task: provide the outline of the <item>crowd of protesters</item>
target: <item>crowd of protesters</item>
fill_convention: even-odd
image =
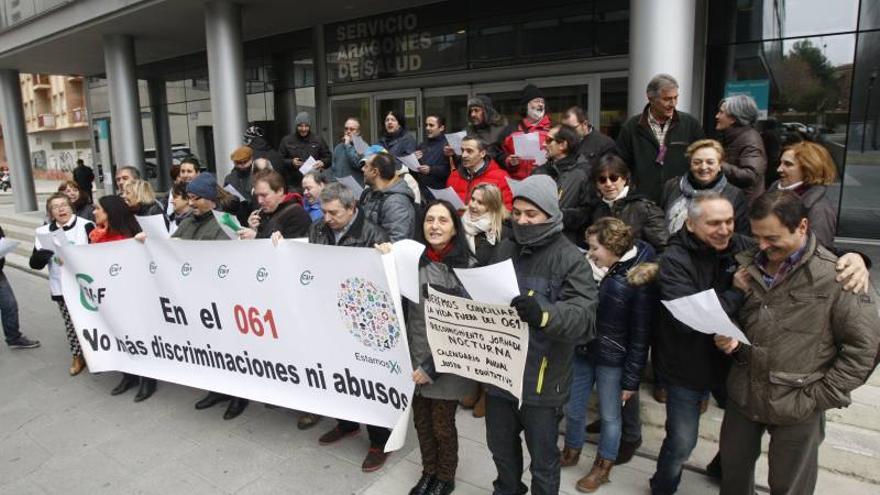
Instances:
[[[521,402],[500,389],[436,371],[425,332],[424,297],[408,302],[407,327],[416,393],[412,405],[424,472],[409,494],[448,494],[454,490],[458,455],[456,408],[473,407],[475,416],[485,416],[487,443],[496,467],[494,494],[556,494],[560,488],[560,469],[577,467],[587,432],[600,434],[592,466],[576,483],[577,491],[594,492],[610,480],[613,466],[628,463],[642,443],[639,392],[644,376],[652,376],[654,398],[666,406],[666,432],[649,485],[653,494],[674,494],[699,436],[700,417],[712,395],[725,411],[718,455],[707,468],[726,494],[752,494],[763,432],[770,433],[770,488],[772,493],[807,494],[815,489],[825,410],[849,405],[849,393],[865,382],[877,364],[880,320],[868,279],[868,258],[834,248],[836,212],[824,189],[835,180],[836,166],[825,147],[806,141],[790,145],[780,154],[779,179],[764,192],[768,158],[754,125],[759,113],[751,97],[735,94],[720,102],[715,127],[718,139],[707,139],[698,119],[677,109],[679,87],[673,77],[660,73],[647,84],[645,110],[624,122],[616,142],[591,125],[583,108],[557,109],[562,121],[552,123],[543,92],[532,84],[523,88],[520,120],[510,123],[494,109],[490,98],[481,94],[467,101],[468,126],[459,151],[446,142],[446,119],[440,114],[425,117],[426,141],[418,143],[397,109],[381,114],[382,138],[359,154],[361,122],[353,116],[345,120],[340,141],[331,149],[317,133],[307,112],[296,115],[294,131],[273,150],[257,125],[247,128],[243,145],[231,152],[232,171],[220,182],[192,157],[176,167],[172,190],[159,196],[134,167],[121,167],[115,175],[119,194],[91,201],[91,187],[68,181],[46,203],[47,222],[37,233],[63,232],[71,244],[84,244],[142,237],[135,215],[162,215],[174,238],[193,240],[228,239],[211,210],[233,213],[242,223],[239,238],[307,239],[309,243],[389,250],[392,242],[412,238],[426,245],[419,267],[420,284],[463,296],[468,295],[452,270],[512,260],[522,294],[509,302],[530,328]],[[741,327],[749,342],[701,333],[674,318],[661,302],[714,289],[725,313]],[[31,260],[32,268],[49,267],[50,294],[62,313],[73,358],[70,375],[80,373],[86,365],[61,293],[59,259],[38,237]],[[362,467],[366,473],[383,467],[389,430],[367,424],[370,446]],[[200,410],[228,400],[224,420],[237,417],[249,401],[209,391],[194,407]],[[156,380],[125,374],[112,395],[140,385],[135,401],[147,400],[156,390]],[[518,155],[514,137],[536,133],[547,162]],[[325,446],[359,432],[360,424],[339,420],[318,441]],[[3,324],[9,345],[26,349],[36,342],[22,336],[3,308]],[[524,485],[521,434],[530,453],[531,487]],[[296,423],[299,429],[313,428],[325,419],[305,412]],[[434,191],[449,187],[465,207],[434,197]],[[587,404],[595,387],[599,420],[589,424]],[[408,168],[401,159],[414,154],[420,166]],[[299,170],[312,157],[315,167],[303,175]],[[365,187],[358,194],[345,183]]]

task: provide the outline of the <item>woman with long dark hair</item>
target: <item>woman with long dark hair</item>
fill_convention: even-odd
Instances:
[[[90,242],[94,244],[129,239],[140,233],[141,229],[132,212],[130,206],[121,197],[113,195],[100,197],[95,208],[96,227],[89,235]],[[120,395],[139,383],[139,389],[134,399],[135,402],[140,402],[152,396],[156,389],[157,381],[151,378],[138,376],[133,374],[123,373],[122,379],[118,385],[111,390],[111,395]]]
[[[454,207],[446,201],[436,200],[428,204],[416,236],[426,247],[419,264],[419,281],[422,289],[419,302],[408,301],[407,331],[413,369],[412,378],[417,385],[412,404],[414,421],[417,432],[423,465],[422,477],[409,494],[448,494],[454,490],[454,481],[458,460],[458,441],[455,414],[459,400],[473,394],[477,383],[456,375],[437,373],[428,343],[424,313],[424,299],[429,285],[445,293],[467,297],[465,290],[454,273],[453,268],[468,268],[477,264],[469,249],[461,221]],[[390,251],[390,244],[383,244],[378,248],[384,252]]]
[[[69,180],[60,184],[57,191],[65,194],[70,199],[75,215],[79,217],[94,221],[94,213],[93,215],[94,206],[91,204],[89,195],[82,192],[78,184],[75,181]]]

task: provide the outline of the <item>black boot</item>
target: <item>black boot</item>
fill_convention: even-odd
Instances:
[[[145,400],[152,396],[156,390],[157,386],[157,382],[155,379],[144,377],[142,377],[140,381],[140,387],[134,399],[134,402],[140,402]]]
[[[425,473],[424,472],[420,479],[414,487],[410,490],[409,495],[426,495],[431,487],[432,487],[436,479],[434,475]]]
[[[247,407],[249,403],[248,399],[236,398],[232,398],[223,416],[223,420],[229,420],[233,419],[241,414]]]
[[[720,453],[719,451],[712,460],[706,467],[706,471],[708,476],[717,480],[720,480],[722,477],[722,471]]]
[[[452,493],[455,489],[455,485],[454,480],[446,481],[441,480],[437,479],[426,494],[427,495],[448,495]]]
[[[203,398],[195,404],[195,409],[200,410],[212,407],[217,404],[224,401],[232,399],[228,395],[212,392],[208,392],[208,394]]]
[[[126,392],[128,390],[138,384],[139,378],[138,376],[126,373],[124,373],[122,379],[117,386],[112,389],[110,393],[113,396],[119,395]]]

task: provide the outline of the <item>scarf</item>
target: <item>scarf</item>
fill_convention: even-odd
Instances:
[[[463,227],[469,247],[472,253],[475,253],[475,237],[480,234],[484,233],[489,244],[494,246],[496,242],[496,233],[491,231],[492,223],[491,215],[487,214],[475,219],[471,215],[470,210],[467,210],[461,218]]]
[[[425,254],[431,261],[439,263],[453,250],[454,246],[454,242],[449,242],[446,246],[439,251],[436,251],[432,246],[428,245]]]
[[[562,216],[560,212],[558,218],[551,217],[548,221],[540,224],[531,224],[521,225],[515,222],[513,224],[512,231],[516,243],[523,247],[532,247],[542,245],[549,239],[563,230]]]
[[[629,186],[628,185],[624,187],[616,198],[612,200],[606,200],[603,196],[602,201],[605,203],[611,208],[612,208],[615,202],[622,199],[626,198],[629,190]]]
[[[601,282],[610,270],[611,267],[599,267],[588,255],[586,257],[592,269],[592,274],[594,279],[597,283]],[[635,245],[625,253],[615,264],[625,262],[635,258],[638,252],[638,247]]]
[[[694,187],[690,179],[690,173],[683,175],[679,181],[679,186],[681,194],[670,206],[666,216],[669,234],[673,234],[680,230],[684,224],[687,217],[687,211],[695,196],[709,192],[715,192],[720,194],[727,185],[727,180],[723,173],[719,173],[719,177],[714,184],[699,189]]]

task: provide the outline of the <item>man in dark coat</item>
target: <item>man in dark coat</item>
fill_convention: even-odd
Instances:
[[[446,183],[451,171],[450,159],[444,153],[444,147],[448,145],[445,135],[446,129],[445,117],[436,114],[426,116],[425,123],[426,140],[418,145],[416,156],[420,161],[419,173],[416,177],[423,187],[441,190],[446,188]]]
[[[507,120],[495,110],[490,97],[486,95],[477,95],[476,97],[469,99],[467,108],[469,125],[467,127],[467,134],[481,137],[487,145],[487,156],[500,165],[506,163],[506,154],[503,149],[503,144],[509,131]]]
[[[671,178],[686,174],[689,168],[689,162],[685,155],[686,148],[693,142],[704,137],[704,133],[697,119],[690,115],[676,110],[679,92],[678,83],[671,75],[659,74],[653,77],[647,87],[648,103],[641,114],[631,117],[622,127],[617,140],[618,153],[631,168],[633,181],[637,191],[655,202],[659,202],[663,185]]]
[[[556,184],[550,177],[540,175],[527,178],[515,187],[513,207],[513,238],[504,240],[496,253],[493,263],[511,259],[516,273],[521,295],[510,301],[520,318],[528,324],[529,340],[520,405],[512,395],[494,386],[489,387],[487,399],[486,428],[487,442],[497,469],[497,477],[493,484],[495,493],[515,494],[529,491],[522,482],[523,462],[520,436],[523,432],[530,453],[531,493],[537,495],[558,494],[560,482],[560,461],[557,446],[559,408],[567,402],[571,380],[574,348],[595,334],[595,314],[597,299],[597,289],[587,260],[563,234],[563,214],[558,205]]]
[[[86,166],[82,159],[76,161],[77,165],[73,171],[73,177],[80,190],[81,194],[87,194],[89,202],[92,202],[92,184],[95,178],[94,172],[90,167]]]
[[[563,115],[562,123],[572,127],[576,130],[581,139],[577,149],[578,154],[585,158],[592,167],[596,165],[601,157],[609,152],[615,151],[616,145],[614,140],[602,133],[591,124],[584,109],[578,106],[572,106]]]
[[[300,112],[295,119],[295,128],[294,132],[282,138],[278,150],[283,160],[283,166],[279,171],[287,180],[289,187],[297,190],[301,189],[302,174],[298,170],[310,156],[317,161],[316,168],[330,167],[332,163],[331,154],[327,145],[319,135],[311,132],[312,126],[310,115],[306,112]]]

